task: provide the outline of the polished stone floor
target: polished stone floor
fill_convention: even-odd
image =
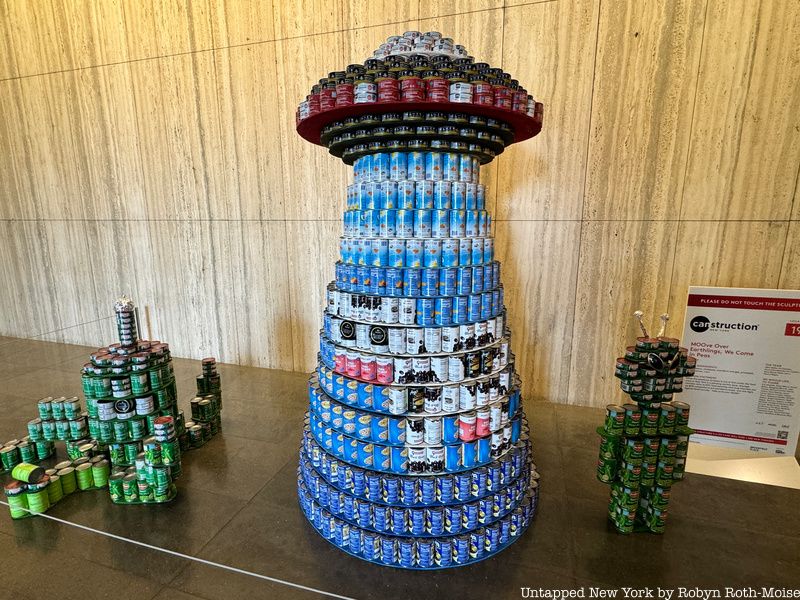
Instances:
[[[306,406],[306,374],[220,365],[224,397],[223,432],[206,445],[185,455],[177,500],[159,508],[113,506],[104,492],[85,492],[68,497],[46,513],[59,519],[209,561],[359,600],[501,598],[521,598],[520,588],[651,587],[799,586],[800,578],[800,491],[689,474],[674,490],[666,535],[619,536],[608,528],[605,519],[608,489],[593,478],[598,443],[594,429],[603,418],[597,409],[539,403],[528,403],[535,459],[542,476],[542,494],[537,519],[524,537],[496,558],[461,569],[427,573],[402,571],[371,565],[337,551],[307,526],[295,500],[296,461],[302,421]],[[324,598],[317,593],[200,563],[43,518],[12,521],[0,505],[0,599],[78,598],[148,599]],[[79,370],[91,348],[0,337],[0,441],[24,435],[26,422],[35,416],[37,398],[81,394]],[[198,361],[175,360],[178,390],[184,406],[192,395]]]

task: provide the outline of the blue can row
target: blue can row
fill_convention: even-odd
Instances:
[[[309,381],[309,393],[315,393],[316,385],[332,398],[350,406],[373,412],[389,415],[401,415],[409,412],[419,412],[419,405],[421,401],[424,409],[426,399],[429,403],[437,399],[441,405],[456,406],[461,407],[462,388],[467,387],[467,392],[474,395],[474,402],[477,407],[480,395],[485,395],[486,402],[481,398],[481,405],[498,401],[507,395],[514,406],[519,407],[520,403],[519,389],[513,377],[513,364],[495,375],[479,378],[474,385],[466,386],[454,384],[431,387],[421,386],[414,387],[381,385],[359,381],[338,373],[322,364],[317,367],[316,376],[312,376]]]
[[[389,324],[396,322],[405,325],[418,325],[423,327],[457,325],[489,319],[503,314],[503,288],[492,291],[468,296],[440,297],[435,298],[427,297],[418,298],[412,297],[395,298],[384,295],[365,295],[369,293],[352,287],[344,292],[363,294],[359,299],[363,299],[365,303],[369,303],[373,309],[378,310],[385,314],[383,307],[397,313],[398,322],[384,318],[376,320]]]
[[[406,180],[459,181],[473,183],[479,183],[480,161],[472,155],[453,152],[427,152],[417,151],[399,152],[380,152],[364,156],[356,160],[353,165],[354,182],[377,182],[390,180],[397,181]]]
[[[481,468],[456,474],[416,477],[380,473],[358,468],[338,460],[317,448],[317,460],[315,465],[304,449],[300,449],[300,465],[307,464],[312,470],[312,478],[318,476],[333,489],[339,490],[357,498],[368,500],[375,504],[410,507],[429,506],[445,506],[475,501],[497,492],[519,480],[526,481],[530,478],[538,483],[538,473],[531,467],[529,451],[526,445],[520,444],[501,459]]]
[[[501,551],[518,539],[531,522],[537,506],[537,495],[527,495],[522,504],[495,524],[461,535],[440,537],[435,539],[417,538],[399,538],[368,531],[352,525],[334,516],[315,501],[305,487],[298,487],[298,494],[301,507],[307,519],[326,540],[349,554],[368,561],[386,566],[418,570],[438,569],[465,565],[485,559]]]
[[[493,438],[483,438],[473,442],[466,442],[445,446],[414,447],[394,446],[386,446],[356,439],[337,432],[314,414],[310,412],[309,425],[312,434],[325,451],[344,461],[359,467],[389,473],[408,474],[422,474],[451,473],[468,470],[486,465],[505,454],[519,439],[522,428],[522,417],[514,418],[508,432],[504,430],[502,440],[495,447]]]
[[[502,442],[503,428],[511,424],[519,408],[517,394],[478,409],[470,409],[462,414],[450,414],[442,416],[421,414],[402,416],[377,415],[337,402],[318,388],[310,389],[310,409],[322,421],[336,431],[363,441],[370,441],[378,444],[395,446],[429,445],[448,445],[465,441],[476,441],[476,436],[498,435],[497,445]],[[482,429],[476,433],[477,411],[486,422],[481,425]],[[471,428],[463,423],[462,418],[466,419]]]
[[[491,233],[491,218],[486,210],[420,209],[369,209],[367,210],[349,210],[344,212],[344,233],[345,237],[396,238],[435,238],[439,239],[450,238],[466,238],[485,237]]]
[[[404,267],[377,267],[357,266],[337,263],[335,267],[336,287],[342,291],[392,297],[453,297],[490,292],[499,289],[501,276],[499,262],[491,262],[484,265],[459,267],[449,267],[427,266],[422,268]]]
[[[359,266],[390,267],[403,268],[477,266],[491,263],[494,259],[494,238],[398,239],[366,238],[340,238],[340,254],[342,263]]]
[[[473,183],[425,180],[427,181],[391,181],[354,183],[348,186],[346,210],[385,209],[440,209],[485,210],[485,185]]]
[[[477,501],[461,505],[421,508],[392,507],[356,498],[330,488],[324,482],[312,488],[315,482],[319,483],[319,478],[314,479],[307,470],[300,469],[298,476],[298,485],[305,488],[317,503],[336,517],[363,529],[398,536],[409,536],[425,538],[463,534],[495,523],[518,507],[528,493],[526,482],[519,481],[508,488]]]

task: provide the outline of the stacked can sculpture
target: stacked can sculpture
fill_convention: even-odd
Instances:
[[[538,495],[538,474],[531,460],[531,444],[510,348],[499,263],[495,260],[492,228],[479,169],[509,145],[535,136],[541,128],[542,108],[511,75],[469,57],[465,49],[437,33],[408,32],[388,39],[371,59],[325,76],[298,108],[297,133],[353,166],[353,182],[348,186],[340,257],[327,292],[318,366],[309,383],[310,408],[305,428],[298,472],[299,501],[307,518],[323,537],[351,555],[384,565],[412,569],[432,569],[464,565],[492,556],[519,538],[534,516]]]
[[[674,400],[674,394],[682,391],[683,378],[694,374],[696,362],[681,345],[678,339],[665,337],[668,314],[661,315],[662,326],[657,338],[650,337],[642,321],[643,314],[638,310],[635,315],[643,336],[637,338],[635,345],[626,348],[625,356],[617,359],[615,371],[622,390],[631,397],[634,403],[607,406],[605,424],[596,429],[601,438],[597,472],[598,480],[611,485],[611,497],[608,510],[609,518],[619,532],[647,531],[664,533],[672,484],[683,479],[689,438],[692,432],[688,425],[690,408],[688,404]]]

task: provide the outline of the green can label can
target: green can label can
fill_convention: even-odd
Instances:
[[[44,439],[42,420],[41,418],[37,418],[28,422],[27,427],[29,437],[32,441],[36,441]]]
[[[645,520],[647,526],[649,530],[655,533],[664,533],[668,512],[665,510],[659,510],[655,508],[648,510]]]
[[[98,424],[99,441],[106,443],[112,442],[114,440],[114,436],[113,421],[99,421]]]
[[[627,462],[634,462],[642,460],[644,448],[644,444],[641,440],[632,438],[626,438],[623,447],[623,459]]]
[[[151,465],[160,465],[162,462],[161,449],[159,443],[153,438],[149,438],[144,441],[144,452],[147,463]]]
[[[67,440],[69,437],[69,421],[62,420],[55,421],[57,439],[62,440]]]
[[[0,461],[2,464],[4,470],[11,471],[21,460],[19,454],[19,449],[15,446],[7,446],[0,449]]]
[[[597,477],[601,482],[609,483],[615,479],[618,466],[618,462],[614,459],[607,459],[599,458],[597,465]]]
[[[124,500],[123,481],[123,474],[114,474],[109,477],[108,483],[109,487],[109,491],[112,501],[116,502],[120,502]]]
[[[138,480],[137,484],[139,500],[143,502],[150,502],[154,500],[154,490],[147,481]]]
[[[126,475],[123,479],[123,494],[125,502],[135,502],[139,500],[138,489],[138,482],[135,475]]]
[[[98,418],[98,413],[97,402],[95,398],[91,398],[87,397],[86,400],[87,409],[87,413],[90,418]]]
[[[676,453],[677,445],[677,440],[672,437],[662,437],[661,440],[659,452],[659,458],[666,458],[675,457]]]
[[[178,443],[176,441],[160,442],[161,452],[161,457],[163,464],[168,465],[174,464],[180,461],[180,451]]]
[[[113,421],[113,436],[115,442],[124,442],[129,439],[129,435],[128,422],[123,420]]]
[[[665,487],[672,485],[673,480],[674,464],[665,460],[659,460],[656,471],[656,484]]]
[[[659,424],[658,428],[661,435],[673,435],[675,430],[676,416],[676,411],[673,405],[667,404],[662,404],[660,408],[659,420]]]
[[[64,401],[64,417],[69,420],[78,418],[81,413],[81,409],[79,401],[75,397]]]
[[[643,435],[650,436],[657,435],[658,431],[660,412],[660,405],[652,405],[650,406],[646,406],[642,408],[641,425],[641,430]]]
[[[156,487],[161,488],[170,486],[171,480],[170,468],[165,466],[163,467],[158,467],[154,468],[155,474]]]
[[[109,452],[109,456],[112,464],[121,464],[127,462],[125,456],[125,451],[122,444],[117,443],[113,443],[108,445]]]
[[[676,458],[675,463],[673,469],[673,480],[680,480],[684,479],[685,469],[685,458]]]
[[[51,403],[52,398],[48,397],[49,398],[44,398],[38,401],[37,406],[39,418],[43,420],[49,420],[53,418],[52,414],[52,410]]]
[[[618,438],[612,437],[601,436],[600,449],[600,457],[606,459],[613,459],[617,458],[618,450]]]
[[[687,435],[678,435],[676,438],[676,452],[675,456],[685,458],[688,452],[689,436]]]
[[[676,419],[675,423],[676,427],[687,427],[689,422],[690,410],[690,405],[684,402],[678,401],[674,401],[670,404],[672,404],[676,411]]]
[[[42,421],[43,438],[49,441],[53,441],[57,439],[57,434],[56,425],[55,421],[51,420]]]
[[[604,428],[607,433],[618,434],[622,433],[624,426],[625,410],[622,406],[611,404],[606,406],[606,415],[604,424]]]
[[[134,464],[136,458],[140,451],[140,447],[138,443],[134,442],[124,444],[125,462],[129,464]]]
[[[18,446],[20,457],[23,463],[27,463],[36,462],[37,459],[35,447],[34,445],[27,442],[21,442]]]
[[[639,488],[642,469],[642,465],[628,462],[624,462],[620,471],[622,484],[628,487],[635,488]]]
[[[642,412],[636,404],[624,404],[625,415],[624,416],[624,434],[630,436],[635,436],[640,434],[641,428],[641,422]]]

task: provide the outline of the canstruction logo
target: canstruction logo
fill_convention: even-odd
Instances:
[[[727,331],[732,330],[757,331],[760,324],[751,323],[737,322],[733,323],[729,322],[720,322],[722,321],[713,322],[705,316],[699,315],[692,318],[690,322],[690,328],[694,331],[700,333],[707,331]]]

